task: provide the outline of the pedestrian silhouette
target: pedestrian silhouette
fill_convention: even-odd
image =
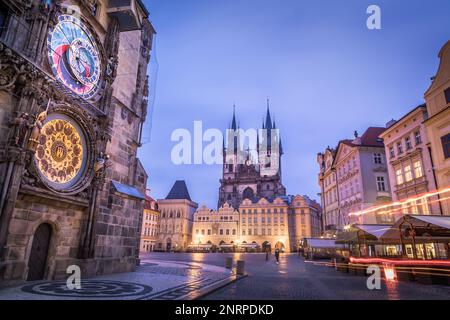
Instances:
[[[279,264],[279,260],[280,250],[277,248],[276,247],[275,253],[276,263]]]

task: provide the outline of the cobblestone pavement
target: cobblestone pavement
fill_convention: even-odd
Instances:
[[[151,253],[145,256],[155,260],[162,259],[169,259],[175,261],[192,261],[220,266],[224,266],[226,257],[233,257],[235,261],[239,259],[244,260],[246,264],[247,277],[224,287],[202,298],[206,300],[271,299],[291,300],[296,299],[342,299],[346,300],[353,299],[442,299],[450,300],[450,286],[425,285],[413,282],[400,282],[389,288],[383,282],[381,290],[369,290],[366,285],[367,278],[338,272],[333,268],[317,263],[306,262],[295,254],[282,254],[278,266],[274,261],[273,255],[268,262],[263,254],[179,254]]]
[[[227,269],[222,267],[190,262],[154,261],[143,256],[140,267],[134,272],[106,275],[81,280],[81,289],[69,290],[65,281],[45,281],[29,282],[24,285],[0,289],[0,300],[85,300],[89,299],[98,300],[159,300],[190,299],[235,280],[236,276]]]

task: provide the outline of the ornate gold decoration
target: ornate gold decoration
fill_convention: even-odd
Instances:
[[[36,151],[36,163],[40,171],[50,182],[63,184],[70,182],[78,174],[81,169],[84,150],[80,135],[76,128],[69,122],[63,119],[55,119],[48,122],[42,127],[41,134],[39,138],[39,144]]]

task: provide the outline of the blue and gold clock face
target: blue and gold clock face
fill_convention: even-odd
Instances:
[[[99,89],[101,73],[101,60],[98,48],[94,39],[86,25],[77,18],[69,15],[61,15],[58,19],[58,23],[49,33],[47,41],[48,43],[48,58],[53,72],[56,77],[75,93],[86,99],[92,99]]]

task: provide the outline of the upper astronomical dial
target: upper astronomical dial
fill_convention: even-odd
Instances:
[[[68,15],[59,16],[57,25],[49,32],[48,39],[48,53],[49,61],[55,76],[74,92],[86,99],[90,99],[97,93],[100,84],[101,70],[101,62],[99,50],[95,41],[87,26],[76,17]]]

